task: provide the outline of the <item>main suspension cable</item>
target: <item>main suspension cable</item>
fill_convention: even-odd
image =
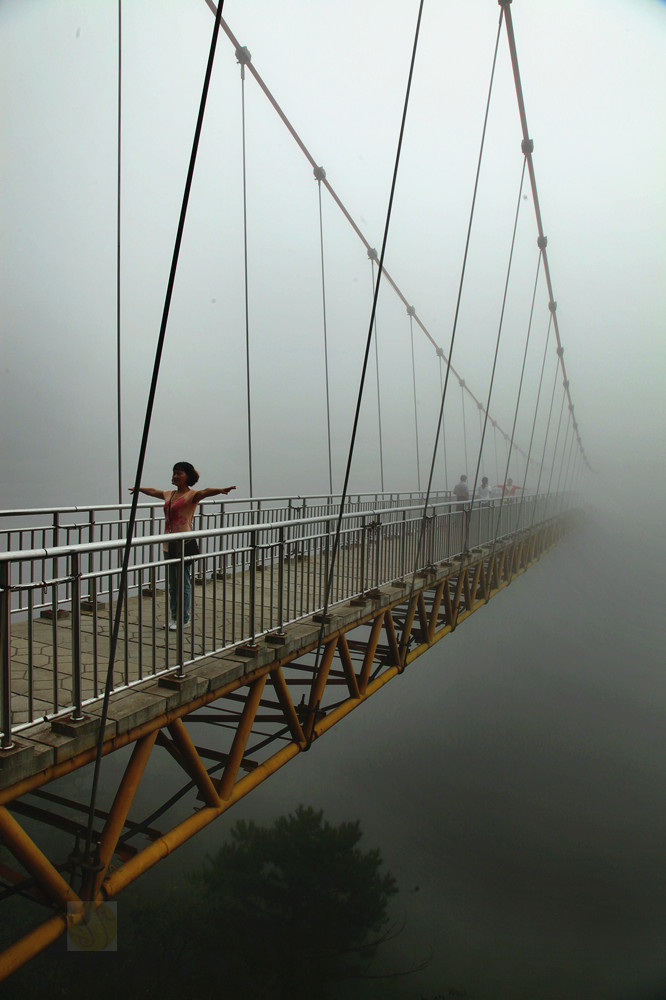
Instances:
[[[135,477],[130,515],[128,521],[112,632],[110,638],[109,657],[91,789],[89,815],[85,846],[85,860],[89,861],[90,857],[96,802],[103,748],[119,631],[127,587],[128,572],[141,482],[159,373],[178,262],[208,93],[221,21],[224,0],[219,0],[213,31],[196,126],[179,219],[153,368]],[[99,845],[95,847],[98,855]]]
[[[313,169],[317,169],[317,162],[288,118],[252,62],[246,64],[249,71],[284,125]],[[322,179],[323,185],[369,254],[372,250],[372,246],[355,221],[327,177]],[[382,280],[388,283],[406,308],[411,305],[387,269],[383,267]],[[413,319],[438,353],[442,350],[416,312]],[[237,51],[241,48],[240,43],[226,21],[222,19],[221,27]],[[465,390],[478,407],[480,401],[466,384]],[[460,379],[461,377],[451,363],[450,358],[446,359],[453,375]],[[215,11],[215,0],[204,0],[213,14]]]
[[[505,13],[505,22],[518,106],[524,143],[528,144],[530,148],[527,154],[529,176],[539,237],[545,238],[540,209],[532,154],[533,143],[529,136],[516,47],[511,11],[511,0],[498,0]],[[573,407],[563,355],[564,353],[561,341],[557,317],[554,313],[553,321],[563,382],[573,418]],[[547,252],[544,244],[543,251],[543,265],[550,301],[554,302],[554,297]],[[577,425],[574,420],[574,428],[579,447],[589,468],[582,444]]]

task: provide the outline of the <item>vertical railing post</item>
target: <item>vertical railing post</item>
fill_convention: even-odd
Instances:
[[[249,612],[250,642],[251,646],[255,644],[255,633],[256,629],[255,614],[256,588],[257,562],[257,540],[255,527],[251,527],[250,531],[251,537],[250,560],[250,603]]]
[[[284,527],[280,527],[278,535],[278,549],[279,553],[278,576],[278,632],[283,633],[284,615],[284,597],[283,593],[284,585],[284,570],[285,554]]]
[[[81,576],[78,552],[73,552],[70,557],[71,599],[72,645],[72,700],[74,707],[72,721],[79,721],[83,720],[82,703],[81,660]]]
[[[359,586],[354,588],[359,594],[363,595],[369,588],[366,584],[366,572],[365,568],[366,562],[367,530],[366,515],[361,515],[362,524],[361,529],[360,561],[359,570]]]
[[[185,574],[186,570],[184,553],[185,547],[185,543],[184,539],[179,539],[178,544],[179,560],[177,570],[178,575],[177,580],[177,662],[176,678],[184,678],[184,624],[183,620],[184,610],[184,600]]]
[[[151,543],[149,557],[151,565],[149,580],[150,595],[154,600],[157,592],[157,581],[156,576],[157,572],[156,565],[156,560],[155,545]],[[151,505],[150,514],[150,535],[153,536],[156,534],[155,525],[155,507]],[[168,587],[168,579],[167,578],[166,583]],[[166,573],[168,578],[168,569]]]
[[[0,566],[0,713],[0,724],[2,728],[2,741],[0,745],[0,749],[5,750],[11,749],[13,745],[11,729],[11,669],[10,620],[11,602],[10,579],[10,565],[7,561]]]
[[[377,591],[380,586],[380,545],[382,533],[382,528],[381,519],[377,513],[375,524],[375,530],[374,534],[375,542],[375,581],[374,586]]]

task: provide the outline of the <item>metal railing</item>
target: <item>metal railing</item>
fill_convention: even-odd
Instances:
[[[266,518],[260,521],[256,507],[246,524],[235,513],[230,522],[175,536],[139,531],[133,540],[124,607],[113,674],[113,690],[127,688],[143,680],[268,634],[323,609],[339,511],[326,501],[324,514],[305,514],[303,506],[289,518],[275,519],[272,511],[285,509],[265,507]],[[124,539],[115,537],[91,542],[0,553],[0,747],[11,746],[11,734],[36,721],[66,713],[81,714],[84,705],[103,694],[122,563]],[[561,499],[530,495],[518,501],[486,501],[470,506],[438,501],[428,505],[424,523],[422,505],[386,504],[372,508],[365,498],[344,511],[328,606],[359,596],[388,583],[409,578],[414,571],[545,521],[564,505]],[[175,633],[169,633],[169,567],[174,567],[182,606],[186,574],[190,574],[192,607],[188,624],[179,619]],[[185,556],[184,544],[195,536],[201,549],[196,556]],[[178,544],[177,557],[166,559],[163,546],[167,540]],[[152,510],[145,524],[155,524]]]

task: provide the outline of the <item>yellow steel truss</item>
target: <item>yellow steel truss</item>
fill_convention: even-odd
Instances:
[[[94,862],[72,873],[72,882],[81,881],[78,893],[28,836],[9,808],[21,812],[22,796],[91,762],[95,753],[93,748],[20,781],[0,793],[0,838],[31,879],[28,891],[57,912],[0,954],[0,981],[86,917],[87,908],[103,905],[147,870],[176,849],[319,738],[488,601],[549,550],[569,528],[573,515],[567,514],[492,547],[472,551],[466,557],[439,564],[418,575],[411,586],[397,584],[358,604],[358,615],[337,628],[334,615],[324,623],[322,645],[312,639],[298,649],[277,658],[253,669],[251,658],[244,675],[105,742],[105,755],[132,743],[134,748],[96,842]],[[192,782],[202,807],[164,832],[141,827],[149,842],[141,848],[129,850],[120,837],[130,825],[128,816],[155,745],[166,748]],[[195,720],[204,707],[218,708],[231,733],[229,749],[224,753],[196,746],[183,719]],[[19,871],[2,864],[0,873],[6,884],[19,884],[27,878]],[[248,757],[253,736],[257,747]],[[300,703],[293,695],[302,688]]]

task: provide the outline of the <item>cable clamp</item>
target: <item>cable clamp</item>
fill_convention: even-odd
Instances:
[[[245,45],[236,49],[235,53],[238,63],[243,66],[249,64],[251,61],[251,54],[249,50]]]
[[[407,312],[408,316],[413,317],[416,315],[416,311],[414,306],[412,305],[408,305],[407,308]]]
[[[553,315],[556,311],[557,307],[557,302],[552,300],[549,303],[549,309]]]
[[[368,258],[373,261],[377,261],[378,260],[378,256],[377,252],[375,248],[368,248],[367,253]]]
[[[533,140],[529,139],[523,139],[521,145],[522,152],[525,156],[533,154],[534,149],[534,144]]]
[[[314,166],[313,173],[316,180],[320,182],[326,178],[326,172],[323,166]]]
[[[564,353],[564,349],[562,346],[558,346],[557,351],[557,353],[558,357],[562,358]]]
[[[537,244],[539,249],[543,251],[546,247],[548,242],[547,238],[544,234],[544,236],[539,236],[537,240]]]

